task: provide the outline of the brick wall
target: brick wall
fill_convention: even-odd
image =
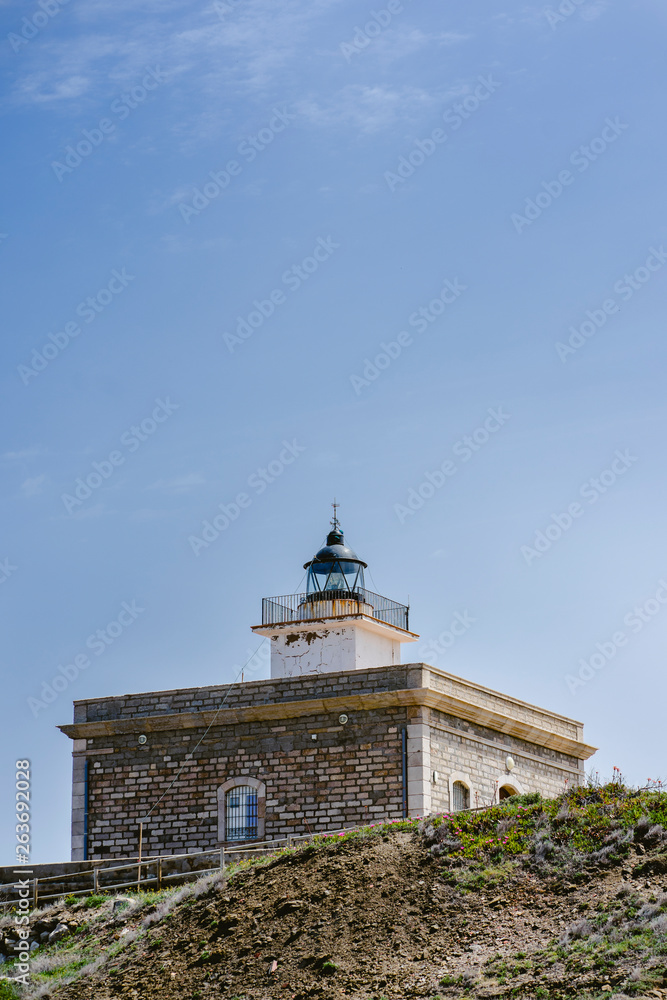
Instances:
[[[411,664],[365,670],[345,671],[315,676],[260,680],[236,685],[224,685],[144,693],[101,699],[82,700],[74,702],[74,723],[131,718],[219,708],[224,700],[225,707],[230,709],[283,702],[307,700],[316,697],[330,697],[396,690],[416,685],[410,683]]]
[[[471,806],[490,802],[495,781],[549,796],[561,792],[565,783],[578,784],[583,774],[583,762],[569,753],[583,737],[581,724],[418,663],[335,673],[131,695],[75,703],[75,723],[101,724],[93,737],[85,726],[64,727],[74,740],[72,859],[83,858],[84,766],[88,762],[88,857],[117,858],[137,854],[138,820],[155,807],[145,831],[147,854],[165,854],[210,850],[218,844],[218,788],[229,779],[252,778],[266,785],[264,838],[336,829],[403,815],[402,729],[406,730],[408,805],[411,816],[451,810],[451,783],[462,774],[471,790]],[[196,713],[224,707],[209,732]],[[517,765],[510,776],[504,764],[509,753]],[[434,692],[442,695],[442,711],[432,707]],[[144,747],[137,742],[142,729],[148,738]],[[350,717],[346,725],[338,724],[341,711]],[[151,725],[140,720],[171,716]],[[326,699],[340,699],[328,712]],[[188,757],[206,734],[192,761]],[[258,709],[247,714],[226,710]],[[372,697],[398,691],[396,697]],[[283,715],[279,706],[292,704]]]
[[[145,747],[140,747],[132,734],[89,740],[86,752],[89,762],[89,857],[123,857],[137,852],[138,820],[164,795],[145,830],[145,850],[152,855],[211,849],[218,843],[218,814],[217,789],[226,779],[245,776],[258,779],[267,785],[265,839],[320,830],[332,830],[402,815],[402,778],[401,729],[405,722],[405,710],[399,708],[352,714],[344,727],[328,714],[291,719],[280,725],[267,721],[211,728],[191,764],[185,761],[186,755],[198,742],[205,730],[167,731],[151,734]],[[115,753],[95,756],[95,746],[113,747]],[[185,769],[171,789],[170,784],[185,762]]]
[[[438,710],[430,710],[431,738],[431,770],[438,772],[438,781],[433,783],[430,806],[434,812],[451,811],[449,776],[453,774],[467,775],[470,789],[470,803],[472,807],[490,804],[496,787],[506,784],[521,792],[539,791],[544,796],[556,796],[564,790],[566,778],[570,787],[579,784],[583,777],[583,762],[573,757],[485,727],[455,718]],[[511,773],[505,768],[507,755],[513,758],[515,766]]]

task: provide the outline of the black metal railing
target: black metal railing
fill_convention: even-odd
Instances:
[[[268,625],[289,622],[305,621],[325,617],[339,617],[362,613],[383,622],[405,630],[409,630],[409,607],[364,589],[356,589],[350,592],[340,591],[325,591],[309,594],[303,593],[266,598],[262,599],[262,625]]]

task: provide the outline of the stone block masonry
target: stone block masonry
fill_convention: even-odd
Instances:
[[[224,802],[228,787],[247,783],[258,790],[259,838],[269,840],[402,817],[406,800],[409,816],[453,809],[452,784],[456,779],[467,786],[471,805],[487,803],[503,782],[516,791],[561,792],[565,779],[576,785],[583,774],[583,762],[595,749],[584,744],[581,724],[418,663],[249,682],[233,686],[182,689],[75,702],[74,724],[59,727],[73,740],[72,860],[136,857],[139,817],[151,816],[144,828],[144,854],[163,855],[215,849],[225,839]],[[505,760],[511,754],[517,764],[509,777]]]
[[[189,750],[204,736],[204,727],[184,733],[174,729],[151,734],[144,747],[128,734],[116,739],[113,754],[95,758],[95,738],[85,754],[100,765],[90,770],[88,801],[88,846],[91,857],[122,857],[137,850],[138,819],[156,807],[144,831],[146,851],[152,855],[211,849],[219,842],[217,787],[230,778],[255,777],[267,787],[265,839],[357,825],[382,816],[401,816],[401,725],[404,710],[374,712],[343,727],[334,725],[328,715],[292,719],[289,727],[275,727],[271,721],[212,727],[193,760],[188,760]],[[183,769],[173,785],[174,776]]]

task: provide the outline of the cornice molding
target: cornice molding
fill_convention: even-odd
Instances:
[[[343,710],[347,713],[351,710],[367,711],[399,707],[420,707],[433,709],[485,727],[582,760],[588,759],[598,749],[584,743],[429,688],[412,688],[399,690],[246,706],[240,708],[164,714],[64,725],[57,727],[72,740],[114,736],[142,732],[156,732],[207,727],[214,723],[220,727],[262,721],[280,721],[291,718],[337,713]]]

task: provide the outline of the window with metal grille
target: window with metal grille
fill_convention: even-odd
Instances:
[[[226,793],[226,839],[230,841],[256,838],[258,834],[258,823],[257,790],[249,786],[236,786]]]
[[[453,784],[453,801],[452,805],[453,811],[458,811],[468,809],[470,804],[470,793],[468,788],[462,781],[455,781]]]

